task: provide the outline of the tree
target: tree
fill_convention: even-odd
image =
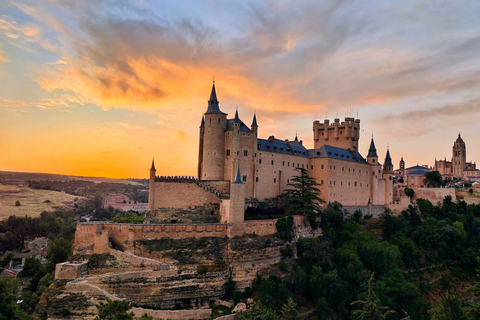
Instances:
[[[309,219],[312,228],[316,228],[315,218],[321,210],[319,204],[325,202],[319,196],[321,191],[316,187],[319,185],[314,178],[310,177],[306,169],[302,168],[296,168],[295,170],[300,174],[291,179],[291,183],[287,184],[290,188],[285,190],[285,194],[287,199],[287,203],[286,207],[288,212],[293,215],[297,214],[306,215]]]
[[[283,217],[279,218],[276,223],[275,225],[277,230],[277,237],[284,240],[291,241],[293,237],[293,233],[292,230],[294,221],[293,216],[289,215],[287,218]]]
[[[368,281],[368,296],[366,300],[358,300],[351,303],[351,307],[357,307],[360,309],[353,310],[351,313],[353,319],[364,320],[377,320],[386,319],[390,316],[396,312],[391,310],[387,307],[382,307],[381,302],[377,297],[373,289],[373,285],[375,272],[373,272],[370,277]]]
[[[253,307],[242,313],[241,314],[239,318],[241,320],[280,320],[278,316],[275,311],[269,308],[264,307],[260,302],[255,302],[253,306]]]
[[[96,306],[99,313],[95,320],[134,320],[134,312],[126,313],[133,307],[133,303],[129,301],[123,300],[112,300],[107,298],[107,303],[101,302]]]
[[[28,320],[32,318],[26,314],[20,308],[19,304],[16,303],[18,299],[18,295],[20,287],[19,279],[8,276],[2,276],[0,279],[0,320],[9,320],[13,319],[18,320]]]
[[[293,298],[289,298],[286,304],[284,304],[281,310],[281,319],[284,320],[302,320],[302,316],[301,318],[297,309],[297,305],[294,301]]]
[[[439,171],[428,171],[430,172],[425,172],[423,182],[427,187],[438,188],[442,186],[443,185],[443,181],[441,175]]]
[[[38,272],[41,267],[41,263],[39,259],[35,257],[28,257],[25,259],[25,263],[22,271],[21,274],[22,277],[29,277],[33,276]]]
[[[21,205],[20,201],[17,200],[15,203],[15,206],[20,206]]]
[[[410,197],[411,200],[414,194],[415,193],[413,189],[406,187],[404,190],[406,196]]]
[[[441,300],[441,305],[428,311],[432,315],[431,320],[449,320],[453,319],[460,320],[466,320],[461,303],[456,295],[451,295],[447,293]]]
[[[53,265],[66,261],[72,254],[72,244],[70,241],[66,240],[63,238],[58,238],[53,241],[49,246],[47,254],[47,258]]]

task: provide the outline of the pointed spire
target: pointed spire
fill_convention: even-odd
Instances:
[[[297,131],[296,134],[294,142],[300,142],[298,140]]]
[[[256,113],[254,112],[253,120],[252,123],[251,127],[258,127],[256,117]]]
[[[152,171],[156,171],[154,163],[154,158],[152,158],[152,165],[150,170]]]
[[[394,167],[393,166],[390,155],[389,150],[390,149],[387,149],[387,153],[386,154],[384,166],[390,166]]]
[[[234,122],[241,122],[241,120],[239,118],[238,112],[238,108],[237,106],[234,120]]]
[[[243,184],[240,173],[240,169],[238,165],[237,170],[236,177],[233,183],[239,184]]]
[[[372,136],[371,143],[370,145],[369,152],[367,156],[368,157],[378,157],[376,149],[374,142],[373,135]]]
[[[202,116],[202,123],[200,123],[200,129],[205,128],[205,116]]]
[[[208,102],[208,107],[206,113],[206,114],[213,113],[222,113],[219,108],[219,101],[218,103],[215,87],[215,82],[213,82],[212,90],[211,93],[210,98]]]

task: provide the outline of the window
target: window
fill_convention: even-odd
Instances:
[[[354,185],[355,186],[357,186],[357,182],[355,180]]]
[[[321,169],[324,169],[324,165],[321,165]]]
[[[323,185],[323,180],[321,180],[321,185]]]
[[[289,167],[289,162],[287,162],[287,166]]]
[[[211,123],[212,122],[212,118],[209,118],[209,122]]]
[[[262,159],[259,159],[259,164],[263,163],[262,162]]]
[[[289,179],[287,179],[287,183],[289,183]]]
[[[226,151],[226,155],[227,157],[230,156],[230,149],[227,149]]]
[[[276,183],[276,178],[274,178],[274,183]]]
[[[258,177],[256,177],[256,182],[258,182]]]
[[[283,160],[282,165],[283,167],[285,163],[285,162]]]
[[[245,157],[248,156],[248,150],[244,150],[244,155]]]
[[[344,167],[342,167],[342,173],[344,171]]]
[[[313,165],[311,165],[311,169],[313,169]]]
[[[243,182],[247,182],[247,176],[245,175],[243,175],[242,180]]]
[[[375,159],[372,159],[372,163],[375,163]]]
[[[271,160],[271,165],[275,164],[274,163],[274,160]]]
[[[220,123],[220,118],[218,118],[218,123]]]

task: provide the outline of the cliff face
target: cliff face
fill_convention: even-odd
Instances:
[[[71,264],[76,266],[80,260],[88,259],[87,270],[80,278],[68,282],[60,289],[53,287],[49,294],[49,303],[45,302],[43,312],[47,312],[49,319],[61,318],[61,311],[66,308],[72,313],[72,319],[86,319],[93,318],[96,312],[95,305],[107,299],[126,299],[134,302],[137,307],[160,309],[187,308],[209,308],[224,294],[223,287],[230,276],[237,282],[237,288],[242,289],[251,285],[256,275],[261,269],[270,267],[280,261],[280,251],[287,243],[274,237],[265,237],[253,236],[233,239],[215,237],[176,239],[146,239],[121,243],[124,252],[110,248],[107,253],[76,256]],[[52,307],[51,301],[55,301],[55,308]]]

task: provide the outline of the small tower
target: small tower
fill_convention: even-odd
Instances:
[[[370,187],[370,195],[371,201],[373,205],[381,204],[383,201],[383,197],[380,201],[379,194],[379,181],[381,177],[381,166],[378,162],[378,157],[373,137],[372,138],[367,158],[367,161],[370,166],[371,172],[369,181]]]
[[[197,173],[198,175],[198,179],[202,178],[201,177],[202,168],[203,162],[203,158],[204,140],[205,118],[202,114],[201,126],[200,124],[199,131],[199,146],[198,165]]]
[[[216,94],[215,83],[213,83],[212,90],[203,122],[204,126],[203,130],[203,143],[202,158],[199,157],[199,165],[201,169],[199,171],[199,180],[223,180],[224,162],[225,158],[224,154],[225,150],[225,138],[224,134],[227,126],[226,114],[220,111]],[[202,128],[200,130],[202,133]]]
[[[393,203],[393,164],[390,155],[389,149],[387,147],[387,151],[384,164],[383,167],[383,176],[385,180],[385,204],[389,204]]]
[[[235,172],[238,174],[237,169],[239,168],[240,148],[240,127],[242,123],[239,117],[238,112],[238,107],[235,112],[235,116],[232,122],[232,137],[231,146],[232,160],[231,173],[230,177],[228,177],[230,181],[234,181],[236,178]]]
[[[229,211],[226,218],[226,222],[230,224],[229,229],[229,236],[232,237],[236,236],[243,235],[244,231],[244,224],[245,202],[245,185],[242,181],[240,172],[240,168],[238,166],[235,180],[231,182],[230,189],[230,202]]]
[[[255,154],[256,156],[258,149],[257,151],[258,145],[257,146],[258,132],[258,126],[256,116],[255,112],[252,120],[251,129],[253,133],[254,137],[254,142],[252,146],[253,153],[252,162],[252,166],[253,170],[252,173],[253,193],[253,197],[257,198],[257,185],[256,178],[257,174],[256,167],[256,161]]]
[[[454,177],[460,178],[463,177],[463,172],[466,168],[466,147],[465,143],[461,137],[460,133],[459,132],[458,136],[457,140],[456,140],[452,149],[452,163],[453,173]]]
[[[149,193],[148,206],[148,210],[151,211],[155,209],[155,183],[156,171],[154,163],[154,159],[152,159],[152,165],[150,169],[149,186]]]

